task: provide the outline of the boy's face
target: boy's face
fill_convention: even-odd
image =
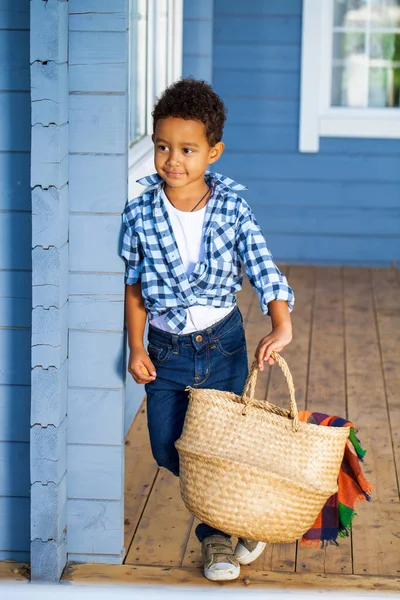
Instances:
[[[196,184],[204,186],[204,174],[209,164],[214,163],[223,152],[224,145],[221,141],[212,147],[208,143],[205,126],[202,122],[195,120],[186,120],[181,118],[169,117],[157,121],[153,137],[155,166],[157,172],[170,188],[182,188],[189,185],[195,190]]]

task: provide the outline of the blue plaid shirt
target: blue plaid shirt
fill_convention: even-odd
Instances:
[[[233,307],[236,303],[236,294],[242,287],[243,276],[241,267],[242,263],[251,284],[257,293],[263,314],[268,314],[268,303],[274,299],[288,301],[289,310],[293,309],[294,295],[285,278],[274,263],[259,226],[248,204],[237,192],[248,189],[229,178],[213,172],[206,172],[205,179],[208,185],[212,187],[213,193],[207,204],[204,226],[204,258],[188,277],[184,269],[168,215],[161,194],[163,179],[157,174],[139,179],[138,183],[148,186],[141,196],[128,201],[122,215],[124,227],[122,254],[126,264],[125,283],[129,285],[141,281],[145,307],[150,320],[163,314],[168,325],[178,333],[186,326],[186,309],[193,305],[211,305],[215,307]]]

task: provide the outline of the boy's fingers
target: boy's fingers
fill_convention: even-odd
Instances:
[[[142,367],[143,373],[147,375],[148,376],[150,375],[154,377],[156,376],[156,370],[150,358],[146,359],[142,362]]]
[[[149,373],[147,368],[142,364],[138,364],[133,367],[134,368],[129,369],[129,371],[133,377],[136,383],[140,384],[144,384],[154,380],[156,376],[151,376]]]
[[[272,351],[275,351],[279,353],[283,348],[282,346],[277,345],[273,342],[268,346],[264,357],[264,361],[268,361],[269,364],[272,365],[275,363],[275,359],[273,359],[271,355]]]
[[[263,371],[263,367],[264,367],[263,363],[263,359],[265,352],[265,350],[269,342],[268,338],[263,340],[261,341],[260,342],[255,353],[255,358],[256,358],[258,362],[258,366],[261,371]]]

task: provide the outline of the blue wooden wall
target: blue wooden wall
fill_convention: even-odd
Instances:
[[[67,397],[66,389],[68,374],[68,199],[68,3],[64,0],[30,0],[31,117],[32,256],[32,344],[30,465],[31,485],[31,580],[58,580],[66,561],[67,509]]]
[[[212,78],[213,62],[213,14],[214,0],[203,0],[199,2],[196,0],[184,0],[183,25],[183,43],[182,70],[184,76],[191,76],[211,82]]]
[[[0,559],[29,560],[30,536],[30,480],[29,469],[30,407],[30,383],[31,311],[32,293],[30,160],[31,134],[30,104],[29,17],[29,0],[0,0]]]
[[[124,512],[124,427],[125,381],[124,291],[123,262],[119,255],[122,211],[127,198],[128,173],[127,146],[127,105],[128,0],[69,0],[69,195],[69,272],[69,373],[68,408],[68,560],[98,562],[121,562],[123,554]]]
[[[213,0],[213,32],[208,31],[210,3],[199,3],[194,0],[185,0],[184,75],[199,75],[211,81],[228,106],[228,118],[224,138],[227,150],[215,168],[248,186],[246,197],[251,204],[266,236],[269,245],[276,259],[295,263],[390,266],[394,260],[400,261],[400,140],[323,138],[318,155],[298,153],[302,0]],[[209,50],[210,35],[213,41],[211,54]],[[212,77],[207,76],[212,60]]]

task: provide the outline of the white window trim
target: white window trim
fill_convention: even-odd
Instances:
[[[393,138],[400,138],[400,109],[395,108],[379,109],[372,108],[358,109],[330,107],[331,88],[332,24],[333,0],[303,0],[302,47],[301,70],[299,152],[319,152],[319,137]]]
[[[148,10],[147,51],[148,61],[147,98],[151,99],[147,102],[146,127],[148,134],[139,140],[130,147],[128,159],[129,169],[129,197],[133,197],[142,187],[135,183],[137,179],[154,171],[153,156],[153,146],[151,138],[153,100],[162,93],[163,83],[157,70],[156,41],[154,36],[157,26],[157,21],[160,17],[160,3],[155,0],[148,0]],[[183,0],[168,0],[168,12],[174,16],[168,20],[168,42],[169,52],[167,70],[167,86],[180,78],[182,74]]]

